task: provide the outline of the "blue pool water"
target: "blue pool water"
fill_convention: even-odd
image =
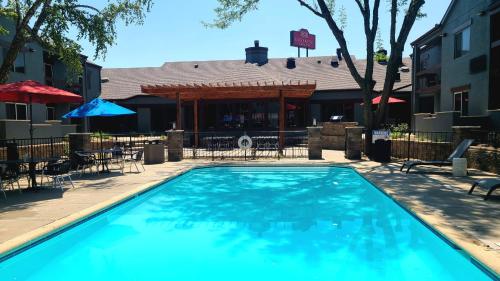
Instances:
[[[198,280],[253,280],[439,280],[491,280],[486,274],[398,205],[351,169],[330,167],[220,167],[193,170],[113,209],[65,231],[0,263],[0,280],[121,280]]]

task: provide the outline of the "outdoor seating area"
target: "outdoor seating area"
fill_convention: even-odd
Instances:
[[[74,187],[73,180],[75,176],[79,178],[85,175],[96,175],[107,174],[116,171],[121,174],[133,172],[139,173],[145,171],[143,164],[143,147],[139,147],[127,145],[123,142],[117,142],[112,144],[111,148],[94,149],[84,150],[77,150],[66,153],[57,153],[52,152],[53,157],[33,157],[26,155],[20,159],[15,140],[9,140],[8,154],[6,159],[0,161],[0,191],[5,199],[7,196],[5,191],[15,189],[22,193],[22,189],[30,189],[35,190],[40,188],[49,187],[61,189]],[[68,146],[67,140],[62,145]]]

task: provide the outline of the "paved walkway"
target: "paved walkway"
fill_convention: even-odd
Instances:
[[[317,161],[299,160],[275,160],[269,161],[235,162],[241,164],[267,163],[272,164],[323,164],[348,165],[354,167],[362,174],[415,213],[493,269],[500,273],[500,196],[499,192],[489,200],[485,202],[480,195],[467,195],[467,191],[474,178],[495,176],[474,170],[471,171],[471,176],[466,178],[452,178],[449,173],[438,172],[434,169],[427,170],[428,173],[423,173],[424,169],[420,168],[408,175],[400,172],[397,164],[382,165],[371,161],[346,161],[343,156],[343,152],[333,151],[324,151],[324,160]],[[63,192],[52,189],[46,189],[36,192],[26,191],[22,194],[8,191],[7,200],[0,199],[0,253],[23,241],[29,241],[35,237],[57,227],[144,189],[167,178],[199,165],[226,163],[232,162],[215,162],[200,160],[187,160],[181,162],[147,166],[144,173],[127,173],[123,175],[117,172],[103,175],[85,176],[81,178],[75,177],[76,189],[67,189]]]

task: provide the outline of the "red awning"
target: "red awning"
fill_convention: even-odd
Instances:
[[[406,101],[404,100],[399,99],[390,97],[388,101],[389,104],[396,103],[406,103]],[[378,105],[381,101],[381,96],[379,96],[372,99],[372,104],[376,105],[377,103]],[[364,103],[360,104],[363,105],[363,104]]]
[[[5,102],[9,102],[30,103],[30,95],[31,97],[31,103],[38,103],[42,104],[55,103],[79,103],[83,102],[83,98],[76,94],[53,87],[45,85],[35,81],[29,80],[19,82],[4,84],[0,84],[0,101]]]

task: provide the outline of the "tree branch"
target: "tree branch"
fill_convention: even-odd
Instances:
[[[16,29],[20,24],[22,15],[21,14],[21,9],[19,1],[15,1],[16,15],[17,13],[16,20]]]
[[[334,20],[331,15],[331,11],[328,9],[327,5],[324,0],[317,0],[322,14],[330,29],[340,46],[343,55],[349,70],[354,79],[360,87],[364,87],[364,78],[360,74],[353,62],[348,49],[346,40],[343,34],[343,32],[338,26]]]
[[[390,45],[392,49],[395,44],[396,42],[396,30],[398,7],[397,8],[398,3],[396,2],[399,0],[391,0],[391,7],[390,14],[391,12],[390,29]]]
[[[308,9],[317,16],[323,18],[324,18],[323,14],[318,11],[313,7],[309,4],[302,0],[297,0],[300,4],[302,6],[306,7]]]
[[[362,13],[364,13],[364,9],[363,4],[359,1],[361,0],[355,0],[355,1],[359,8]]]
[[[45,0],[41,11],[39,16],[35,22],[31,31],[32,34],[38,34],[38,32],[40,28],[46,19],[47,15],[47,11],[51,4],[52,0]]]
[[[102,12],[98,9],[92,6],[88,5],[78,4],[79,5],[75,5],[71,6],[71,8],[75,8],[76,9],[80,8],[89,9],[94,11],[98,13],[100,13]]]

